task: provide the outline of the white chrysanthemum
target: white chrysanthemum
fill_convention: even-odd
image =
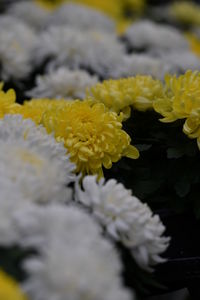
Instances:
[[[96,84],[98,80],[96,76],[91,76],[86,72],[82,70],[77,70],[73,71],[63,67],[62,67],[51,73],[41,76],[36,77],[36,87],[31,90],[26,94],[34,98],[52,98],[57,99],[55,98],[74,99],[83,99],[85,96],[85,92],[87,88],[92,86]]]
[[[107,300],[128,300],[132,299],[130,292],[123,287],[120,279],[121,267],[119,258],[115,250],[109,242],[102,237],[99,228],[89,216],[77,208],[73,207],[55,206],[50,205],[45,208],[37,207],[22,211],[15,217],[24,239],[23,247],[29,246],[36,247],[39,251],[39,255],[26,261],[25,268],[28,274],[28,278],[24,285],[24,289],[32,300],[64,300],[68,299],[83,300],[83,299],[94,300],[106,299]]]
[[[101,12],[91,8],[90,7],[75,3],[69,3],[67,4],[61,5],[58,9],[54,11],[52,15],[49,18],[48,23],[52,25],[68,25],[68,26],[77,28],[83,30],[92,30],[90,29],[97,30],[101,30],[107,32],[115,32],[115,25],[114,21],[107,16]]]
[[[30,26],[38,30],[44,28],[47,19],[50,13],[48,10],[43,9],[43,8],[32,1],[22,0],[24,1],[15,2],[11,5],[9,7],[7,11],[7,14],[17,18],[28,24]]]
[[[150,21],[139,21],[134,23],[126,31],[125,35],[129,42],[132,47],[138,49],[144,49],[146,48],[156,52],[157,50],[161,50],[165,51],[173,49],[181,50],[190,48],[188,42],[183,35],[183,34],[173,27],[166,25],[157,24]]]
[[[124,58],[124,72],[122,72],[121,77],[135,76],[139,74],[144,75],[150,75],[158,79],[163,79],[166,73],[174,73],[175,70],[176,72],[176,68],[172,65],[169,64],[158,58],[155,58],[148,55],[142,54],[133,54],[131,55],[126,55]]]
[[[20,192],[16,183],[12,182],[8,179],[0,172],[0,227],[0,245],[7,246],[9,246],[17,243],[19,239],[19,236],[16,227],[15,221],[13,217],[14,212],[16,212],[21,208],[22,210],[28,201],[29,200],[24,198],[22,193]]]
[[[197,71],[195,70],[200,70],[200,59],[194,54],[190,51],[189,50],[187,51],[170,51],[166,53],[160,52],[161,53],[157,53],[157,56],[165,62],[165,63],[173,65],[177,70],[175,71],[182,73],[186,72],[188,70]]]
[[[36,40],[36,36],[34,32],[28,25],[21,22],[21,21],[10,16],[0,16],[0,55],[1,73],[1,77],[5,80],[12,78],[17,79],[21,79],[27,76],[32,70],[31,57],[32,56],[31,52],[35,44]]]
[[[19,189],[25,198],[29,198],[33,201],[41,203],[51,202],[54,201],[63,202],[71,200],[71,190],[66,185],[74,180],[73,170],[74,166],[69,160],[69,158],[66,154],[66,150],[62,144],[55,141],[54,136],[48,135],[43,127],[37,127],[30,119],[23,120],[21,116],[8,115],[2,120],[0,120],[0,176],[3,176],[16,183],[19,187]]]
[[[48,66],[49,69],[54,69],[61,66],[67,66],[74,69],[82,67],[89,69],[104,77],[116,77],[123,62],[124,47],[117,39],[117,35],[101,32],[83,31],[65,26],[55,26],[51,27],[38,38],[38,42],[35,51],[35,61],[39,64],[48,58],[52,58]]]
[[[148,206],[139,201],[136,197],[132,196],[131,191],[126,189],[121,183],[117,183],[116,180],[112,179],[108,181],[104,184],[104,180],[102,180],[97,184],[95,176],[86,176],[83,180],[83,192],[78,184],[76,184],[76,199],[83,204],[91,209],[94,215],[106,229],[110,236],[115,239],[122,242],[126,247],[130,248],[133,256],[141,267],[148,269],[150,266],[163,261],[163,260],[159,255],[167,249],[169,239],[165,237],[162,237],[165,228],[157,215],[153,216],[152,212]]]

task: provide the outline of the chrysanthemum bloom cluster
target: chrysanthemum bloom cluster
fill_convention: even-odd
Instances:
[[[179,119],[186,119],[183,129],[188,136],[192,138],[198,138],[198,144],[199,146],[200,128],[200,73],[198,72],[187,71],[184,75],[182,75],[177,78],[176,75],[166,75],[165,80],[165,92],[164,97],[154,102],[154,109],[158,112],[164,117],[161,121],[164,122],[171,122],[175,121]]]
[[[24,284],[24,288],[31,299],[43,300],[68,299],[75,299],[80,300],[85,299],[100,300],[98,299],[115,300],[129,300],[133,299],[132,295],[122,284],[120,276],[122,271],[122,267],[118,256],[114,248],[110,243],[102,237],[100,229],[91,217],[78,208],[53,205],[45,208],[39,207],[33,207],[21,211],[16,217],[16,221],[23,237],[21,244],[25,247],[32,247],[38,249],[38,255],[28,259],[25,263],[25,267],[28,277]]]
[[[50,12],[49,12],[38,5],[33,1],[29,1],[23,0],[24,1],[19,1],[13,2],[13,4],[9,6],[6,12],[9,15],[19,19],[33,28],[37,30],[39,30],[43,29],[47,21],[48,15],[49,17]]]
[[[82,70],[77,70],[73,71],[63,67],[61,67],[54,72],[41,76],[37,76],[36,81],[36,87],[31,90],[32,91],[27,92],[27,95],[36,98],[49,98],[60,99],[60,98],[68,100],[71,99],[83,99],[85,96],[86,87],[87,89],[97,83],[97,77],[89,75],[88,73]]]
[[[163,88],[162,84],[159,80],[155,80],[150,76],[136,75],[138,76],[127,78],[128,79],[110,80],[104,81],[103,83],[99,83],[88,91],[88,96],[92,98],[94,102],[99,102],[104,103],[106,107],[113,111],[117,113],[123,112],[124,118],[128,118],[130,115],[130,108],[131,106],[136,109],[141,111],[145,111],[152,108],[152,102],[157,98],[161,97],[163,92]]]
[[[118,40],[116,35],[107,33],[100,31],[82,31],[72,27],[63,25],[61,26],[52,26],[50,27],[38,37],[37,45],[34,53],[35,59],[35,63],[39,65],[48,58],[50,58],[47,68],[55,70],[57,67],[66,66],[74,69],[85,68],[91,70],[96,73],[96,74],[105,78],[118,76],[120,68],[122,68],[123,64],[124,46]]]
[[[126,190],[122,184],[116,182],[116,180],[112,179],[105,183],[103,178],[98,184],[95,176],[86,176],[83,180],[83,191],[77,183],[76,186],[76,200],[80,202],[91,210],[93,214],[105,228],[110,237],[117,241],[121,242],[130,249],[133,256],[139,265],[144,268],[148,269],[153,265],[163,261],[163,260],[159,255],[164,252],[168,246],[169,238],[162,237],[165,228],[157,215],[153,216],[151,210],[146,204],[142,204],[136,197],[132,196],[132,192],[130,190]]]
[[[192,25],[200,25],[200,10],[199,5],[198,5],[191,1],[178,1],[174,3],[173,3],[170,8],[170,12],[172,16],[175,20],[180,22],[180,23]]]
[[[35,202],[44,203],[56,201],[59,202],[65,202],[71,200],[71,190],[66,186],[76,178],[72,173],[75,167],[69,160],[69,158],[66,154],[66,150],[62,144],[56,142],[54,138],[50,135],[48,135],[43,127],[38,127],[30,120],[23,120],[21,116],[8,115],[4,119],[0,121],[0,175],[7,179],[7,180],[16,184],[23,195]]]
[[[68,26],[77,28],[81,30],[91,30],[91,25],[92,23],[93,30],[101,30],[106,32],[110,32],[114,33],[115,29],[115,25],[114,21],[107,16],[102,13],[101,12],[81,4],[75,3],[70,3],[59,6],[58,9],[53,12],[47,22],[52,25],[52,24],[57,25],[66,25]]]
[[[15,103],[16,99],[16,95],[14,90],[12,89],[11,89],[6,92],[3,91],[3,83],[0,82],[0,118],[2,118],[5,114],[10,113],[11,113],[16,110],[18,106],[19,105]]]
[[[3,300],[27,300],[26,296],[23,294],[20,288],[16,282],[10,277],[2,271],[0,269],[0,299]]]
[[[134,23],[126,31],[125,35],[129,42],[132,47],[136,49],[146,49],[156,53],[158,51],[166,51],[179,50],[188,49],[188,43],[183,34],[177,29],[173,27],[165,25],[157,24],[151,21],[139,21]]]
[[[113,162],[117,162],[123,156],[129,157],[134,159],[139,157],[139,152],[135,147],[130,145],[131,140],[128,134],[122,130],[122,115],[118,116],[116,113],[108,111],[102,103],[96,103],[90,100],[69,102],[66,107],[58,107],[56,111],[52,109],[45,113],[42,121],[48,132],[54,132],[56,138],[63,141],[70,154],[71,161],[76,164],[76,171],[79,172],[91,174],[97,174],[102,177],[102,165],[106,168],[111,168]]]
[[[32,68],[31,60],[32,58],[31,52],[35,44],[36,36],[33,30],[26,24],[22,22],[18,19],[10,16],[1,16],[0,19],[0,61],[2,70],[1,71],[1,75],[4,80],[7,80],[11,78],[17,79],[21,79],[26,77],[31,72]]]

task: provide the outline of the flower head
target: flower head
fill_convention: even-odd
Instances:
[[[113,20],[101,12],[91,8],[93,7],[86,6],[82,4],[82,5],[78,3],[66,3],[57,8],[58,9],[53,12],[48,21],[49,24],[54,25],[66,25],[68,26],[77,28],[81,30],[91,30],[91,26],[93,30],[97,30],[114,33],[115,29],[115,24]]]
[[[157,24],[151,21],[139,21],[134,23],[126,31],[125,35],[132,47],[138,49],[142,49],[147,48],[153,52],[157,52],[159,50],[166,51],[188,49],[188,43],[183,34],[179,31],[173,27],[166,25]]]
[[[73,71],[63,67],[61,67],[55,71],[45,75],[41,76],[37,76],[36,81],[36,87],[31,90],[26,94],[35,98],[60,98],[68,100],[69,99],[84,99],[85,95],[86,88],[88,88],[97,83],[97,77],[89,75],[88,73],[82,70],[77,70]]]
[[[155,98],[162,96],[163,88],[162,83],[158,80],[154,80],[151,76],[147,76],[137,75],[137,76],[124,79],[114,80],[108,80],[98,84],[93,87],[89,90],[88,94],[95,102],[99,102],[104,103],[106,107],[115,112],[118,113],[122,111],[127,119],[130,114],[130,106],[132,106],[136,109],[143,111],[147,110],[152,108],[152,103]]]
[[[12,78],[16,79],[20,79],[24,78],[31,72],[33,65],[31,62],[32,58],[32,51],[35,44],[36,38],[35,32],[26,24],[25,24],[18,19],[10,16],[4,16],[0,18],[0,61],[2,70],[1,71],[1,77],[5,80]]]
[[[24,196],[34,202],[43,203],[51,202],[55,201],[60,202],[65,202],[71,200],[71,190],[66,186],[75,179],[75,175],[73,174],[74,166],[69,160],[69,158],[66,154],[66,150],[61,143],[56,142],[54,138],[50,135],[48,135],[43,127],[38,127],[30,120],[23,120],[21,116],[17,115],[7,115],[4,119],[0,121],[0,175],[17,184],[19,189]]]
[[[25,295],[22,292],[18,284],[10,277],[2,271],[0,269],[0,299],[3,300],[25,300],[27,299]]]
[[[170,238],[162,237],[165,228],[157,215],[153,215],[151,210],[146,204],[142,204],[136,197],[132,196],[131,191],[126,189],[122,184],[118,183],[113,178],[105,183],[103,179],[97,184],[95,176],[86,176],[83,180],[83,192],[78,184],[76,184],[76,199],[91,210],[93,214],[97,219],[106,229],[109,235],[114,239],[121,242],[130,249],[134,257],[139,265],[147,269],[151,266],[162,261],[160,254],[165,251],[168,245],[169,239]]]
[[[124,46],[119,42],[116,35],[99,31],[87,30],[89,31],[82,31],[72,27],[62,25],[58,26],[52,26],[46,31],[39,36],[34,54],[36,63],[39,65],[48,58],[51,58],[47,65],[47,69],[54,70],[62,66],[66,66],[72,69],[83,68],[91,70],[103,78],[114,77],[118,76],[119,72],[123,65]]]
[[[23,0],[24,1],[16,2],[12,3],[8,8],[6,12],[9,15],[19,19],[26,23],[30,26],[37,30],[44,28],[46,22],[49,15],[49,12],[38,5],[35,3],[36,2]]]
[[[50,110],[45,113],[43,117],[43,123],[48,132],[54,132],[56,138],[63,141],[70,154],[71,161],[75,163],[77,168],[76,170],[85,174],[85,173],[102,175],[102,165],[106,168],[110,168],[113,162],[117,162],[123,155],[132,158],[138,158],[139,154],[137,149],[129,144],[131,140],[128,134],[122,130],[122,116],[118,116],[116,113],[107,111],[104,105],[100,103],[95,103],[89,100],[81,101],[77,100],[68,104],[65,108],[60,107],[56,110]]]
[[[87,299],[100,300],[98,299],[115,300],[128,300],[132,299],[130,292],[123,286],[120,277],[122,267],[118,256],[114,248],[111,243],[102,237],[100,229],[91,217],[81,210],[75,207],[68,207],[61,205],[50,205],[45,208],[41,207],[33,207],[20,212],[16,217],[16,221],[24,238],[22,246],[27,247],[31,246],[37,249],[38,255],[26,260],[25,267],[28,277],[24,284],[24,288],[31,299],[45,300],[66,299],[76,299],[78,300]]]
[[[200,25],[200,9],[199,5],[191,1],[182,1],[178,2],[173,3],[170,8],[170,13],[172,17],[181,23],[185,24],[196,25]]]
[[[166,75],[165,80],[166,89],[163,98],[159,99],[154,102],[154,109],[162,115],[165,118],[161,120],[164,122],[172,122],[178,119],[183,119],[189,117],[193,110],[199,109],[200,105],[200,73],[198,72],[187,71],[184,75],[182,75],[177,78],[176,75]]]

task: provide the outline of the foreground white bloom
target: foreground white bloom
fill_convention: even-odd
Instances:
[[[36,87],[31,90],[32,91],[27,92],[27,95],[36,98],[63,98],[68,100],[73,99],[84,99],[85,95],[86,88],[90,87],[96,84],[98,81],[96,76],[91,76],[86,72],[81,70],[77,70],[73,71],[63,67],[62,67],[52,72],[42,76],[38,76],[36,79]]]
[[[124,58],[124,72],[122,72],[121,77],[124,77],[135,76],[139,74],[144,75],[150,75],[157,79],[163,79],[166,73],[174,73],[175,70],[176,72],[176,68],[171,64],[167,63],[162,60],[161,59],[152,57],[148,55],[142,54],[133,54],[131,55],[126,55]]]
[[[41,203],[51,202],[54,201],[63,202],[71,200],[71,191],[67,186],[75,177],[72,172],[75,166],[69,161],[69,158],[66,154],[66,150],[62,144],[55,141],[53,136],[48,135],[43,127],[37,127],[30,119],[23,120],[21,116],[12,116],[7,115],[3,120],[0,120],[0,175],[14,182],[18,185],[19,189],[25,198],[29,198],[33,201]]]
[[[23,194],[19,191],[17,184],[14,182],[12,182],[8,179],[0,172],[1,176],[0,177],[0,245],[3,246],[9,246],[15,244],[19,241],[19,237],[14,218],[13,219],[13,214],[17,212],[20,209],[24,208],[24,207],[29,200],[24,198]]]
[[[24,289],[32,300],[63,300],[70,299],[81,300],[85,299],[92,300],[98,300],[102,299],[109,300],[128,300],[132,299],[130,292],[123,287],[120,279],[121,267],[119,257],[110,243],[102,237],[98,226],[89,216],[77,208],[73,207],[57,206],[51,206],[44,207],[34,207],[20,212],[16,217],[16,221],[24,238],[23,247],[32,246],[39,250],[39,255],[27,260],[25,264],[25,268],[28,274],[28,278],[24,285]]]
[[[101,32],[87,31],[83,31],[68,27],[69,26],[55,26],[49,28],[47,31],[40,35],[34,54],[36,63],[40,64],[48,58],[52,58],[47,68],[54,69],[63,66],[67,66],[73,69],[76,69],[82,67],[86,68],[105,78],[110,77],[114,77],[118,74],[118,70],[123,64],[124,47],[117,39],[117,35]]]
[[[30,73],[32,69],[31,58],[32,54],[31,52],[35,44],[36,40],[36,36],[34,32],[28,25],[21,22],[21,21],[10,16],[0,16],[0,50],[1,78],[4,80],[8,80],[9,78],[20,79],[24,78]]]
[[[189,47],[188,41],[185,38],[182,33],[173,27],[166,25],[157,24],[150,21],[139,21],[134,23],[126,31],[125,35],[129,42],[132,47],[136,49],[147,49],[153,51],[161,50],[166,51],[174,49],[179,50],[188,49]]]
[[[115,25],[114,21],[107,16],[101,12],[84,5],[73,3],[69,3],[67,4],[61,5],[58,9],[54,11],[52,15],[49,18],[48,23],[52,25],[66,25],[83,30],[92,30],[90,29],[97,30],[101,30],[107,32],[115,32]]]
[[[11,5],[9,7],[6,13],[12,16],[21,20],[29,25],[35,29],[39,30],[43,28],[50,13],[48,10],[43,9],[43,8],[32,1],[22,0],[24,1],[15,2]]]
[[[80,202],[91,209],[93,214],[106,229],[109,235],[116,240],[122,242],[126,247],[130,248],[133,256],[139,265],[144,268],[149,269],[150,266],[163,261],[163,260],[159,255],[166,250],[170,238],[162,237],[162,235],[165,230],[164,226],[157,215],[153,216],[152,212],[148,206],[139,201],[136,197],[132,196],[131,191],[126,189],[121,183],[117,183],[116,180],[112,179],[108,181],[104,184],[104,180],[102,180],[97,184],[95,176],[86,176],[83,180],[83,192],[80,187],[76,182],[76,200]]]

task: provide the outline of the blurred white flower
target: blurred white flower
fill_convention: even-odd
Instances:
[[[115,250],[111,244],[101,236],[99,228],[89,215],[77,208],[54,205],[44,207],[33,207],[20,212],[16,217],[16,221],[24,238],[23,247],[31,246],[34,247],[40,252],[37,256],[27,260],[25,264],[25,268],[28,274],[28,278],[24,284],[24,289],[32,300],[63,300],[70,299],[81,300],[85,299],[98,300],[102,299],[111,300],[128,300],[132,299],[131,294],[123,287],[120,279],[121,267],[120,260]]]
[[[29,198],[33,201],[41,203],[54,202],[65,202],[71,200],[71,189],[66,186],[75,179],[75,175],[71,172],[74,170],[74,166],[69,160],[69,156],[66,155],[66,150],[62,144],[55,141],[54,136],[48,135],[43,127],[37,127],[30,119],[23,120],[21,116],[8,115],[2,120],[0,120],[0,176],[4,177],[18,185],[19,189],[25,198]]]
[[[139,21],[134,23],[126,30],[125,36],[128,40],[131,46],[136,49],[145,49],[153,51],[161,50],[166,51],[174,49],[179,50],[188,49],[189,45],[183,34],[177,29],[168,25],[157,24],[148,20],[143,21]]]
[[[116,240],[121,242],[131,250],[133,256],[139,265],[144,268],[149,269],[151,266],[164,260],[159,255],[165,251],[168,245],[169,238],[161,237],[165,230],[164,226],[157,215],[154,215],[148,206],[139,201],[136,197],[132,196],[131,191],[126,189],[121,183],[117,183],[116,180],[112,179],[108,181],[104,184],[104,180],[102,180],[97,184],[95,176],[86,176],[82,181],[83,189],[82,191],[80,187],[76,182],[76,195],[75,193],[76,200],[80,202],[92,210],[93,214],[106,229],[109,235]]]
[[[183,51],[179,50],[181,51],[169,51],[166,53],[161,52],[163,51],[157,53],[157,57],[158,57],[162,60],[167,64],[173,65],[176,69],[177,73],[183,73],[187,71],[188,70],[197,71],[195,70],[200,70],[200,61],[199,57],[198,57],[189,50]]]
[[[77,70],[73,71],[63,67],[60,68],[43,76],[37,76],[36,81],[36,87],[31,90],[32,91],[27,92],[27,95],[36,98],[63,98],[68,100],[73,99],[84,99],[85,95],[86,88],[95,85],[98,81],[97,77],[89,75],[88,73],[82,70]]]
[[[150,75],[157,79],[163,79],[166,73],[173,73],[176,71],[176,67],[172,64],[170,64],[166,62],[159,58],[155,58],[148,55],[142,54],[133,54],[129,55],[124,56],[124,70],[120,76],[120,77],[124,77],[135,76],[139,74],[144,75]]]
[[[93,9],[88,6],[83,5],[76,3],[68,3],[62,5],[50,15],[49,19],[47,23],[47,24],[52,25],[67,25],[71,27],[77,28],[81,30],[92,30],[90,29],[97,30],[101,30],[106,32],[110,32],[114,33],[115,31],[115,24],[113,20],[108,17],[108,16],[97,10]]]
[[[8,6],[8,10],[5,12],[9,15],[19,19],[30,26],[37,30],[43,29],[45,25],[47,19],[50,14],[51,13],[47,10],[43,9],[43,8],[32,1],[22,0],[24,1],[14,2],[13,4]]]
[[[90,70],[105,78],[117,76],[119,71],[123,64],[124,47],[118,40],[116,35],[102,32],[92,31],[83,31],[65,26],[53,26],[39,36],[36,48],[34,52],[35,56],[35,63],[40,64],[48,58],[51,59],[47,66],[48,69],[55,69],[61,66],[67,66],[73,69],[82,68],[82,67]]]
[[[27,24],[23,23],[19,20],[9,16],[3,15],[5,16],[0,16],[0,51],[1,77],[3,80],[7,80],[11,78],[16,79],[21,79],[26,77],[31,72],[32,68],[31,58],[32,56],[32,51],[36,41],[36,37],[35,33]]]

